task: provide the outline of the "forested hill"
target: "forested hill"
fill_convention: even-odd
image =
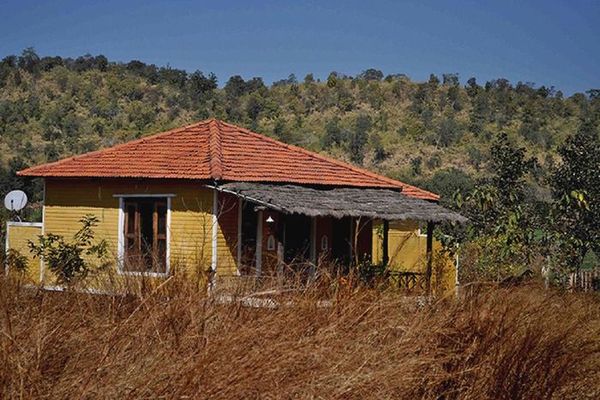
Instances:
[[[259,76],[246,80],[237,75],[220,82],[214,75],[149,65],[139,61],[124,63],[111,62],[104,56],[83,56],[76,59],[38,56],[33,49],[26,49],[21,55],[5,57],[0,63],[0,193],[23,184],[14,178],[14,171],[27,166],[85,152],[210,117],[216,117],[309,149],[329,154],[397,178],[422,185],[447,195],[457,187],[469,187],[473,179],[486,174],[491,143],[499,132],[506,132],[514,143],[524,147],[538,160],[537,181],[530,184],[537,196],[544,196],[544,176],[558,160],[555,150],[567,135],[577,131],[581,118],[600,111],[600,91],[595,90],[567,97],[554,88],[500,79],[480,83],[473,77],[463,87],[456,74],[432,75],[427,82],[415,82],[403,74],[386,75],[375,69],[370,69],[353,78],[333,71],[325,81],[317,80],[310,74],[300,80],[293,75],[268,87]]]

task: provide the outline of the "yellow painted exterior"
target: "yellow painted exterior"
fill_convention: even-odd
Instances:
[[[47,179],[45,188],[44,233],[62,235],[68,240],[81,228],[80,220],[87,214],[95,215],[100,221],[95,230],[96,239],[106,239],[111,258],[117,260],[119,229],[119,195],[171,195],[170,223],[169,227],[170,265],[171,271],[182,271],[203,276],[211,268],[213,239],[213,211],[214,191],[197,181],[165,180],[160,181],[134,180],[72,179]],[[396,270],[424,273],[426,261],[426,237],[419,234],[418,223],[413,221],[390,222],[388,253],[391,267]],[[227,242],[220,224],[232,224],[238,220],[230,218],[217,221],[217,273],[222,276],[237,275],[235,246]],[[454,291],[455,279],[454,261],[443,258],[439,252],[440,244],[434,240],[434,260],[433,283],[439,292]],[[35,240],[42,232],[42,227],[10,226],[7,247],[18,250],[23,254],[31,258],[27,245],[28,240]],[[382,257],[381,222],[374,221],[373,225],[372,246],[373,263],[381,263]],[[39,260],[32,261],[28,279],[36,283],[40,283]],[[52,284],[53,278],[46,272],[44,276],[44,283]]]
[[[238,216],[237,207],[238,201],[235,197],[235,215],[229,215],[231,210],[232,204],[223,199],[220,199],[215,213],[218,217],[217,244],[217,275],[224,276],[234,276],[238,275],[237,257],[238,227]],[[223,231],[231,231],[232,227],[235,233],[235,238],[230,237],[228,239]]]
[[[426,235],[420,234],[418,221],[393,221],[389,223],[388,240],[389,265],[392,270],[411,272],[425,272],[426,266]],[[456,273],[454,260],[450,259],[441,252],[441,244],[434,238],[433,245],[433,266],[432,285],[440,294],[455,291]],[[383,253],[382,226],[381,220],[373,223],[373,263],[382,263]]]
[[[217,274],[224,276],[233,276],[238,274],[237,261],[237,254],[234,254],[231,247],[227,244],[224,235],[219,225],[217,240]]]
[[[73,180],[47,180],[46,184],[44,217],[45,233],[51,233],[70,238],[82,227],[79,221],[85,214],[93,214],[101,220],[95,230],[96,238],[106,240],[109,246],[109,250],[116,260],[119,232],[119,199],[117,195],[162,195],[171,195],[171,213],[169,229],[170,239],[170,270],[180,270],[201,275],[210,268],[212,255],[213,199],[213,191],[199,182],[189,181],[98,180],[71,179]],[[218,269],[219,273],[226,274],[235,269],[234,258],[219,227],[217,238]]]
[[[28,283],[38,284],[40,281],[40,259],[34,259],[29,250],[28,241],[34,241],[42,232],[41,226],[37,226],[15,223],[9,223],[7,226],[7,249],[12,249],[17,251],[28,259],[28,268],[25,275],[25,278]],[[8,271],[12,273],[13,271]]]

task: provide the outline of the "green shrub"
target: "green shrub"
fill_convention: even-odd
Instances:
[[[20,273],[24,273],[28,270],[29,266],[27,257],[17,250],[13,249],[8,249],[5,258],[5,266],[10,270],[14,270]]]
[[[42,258],[52,273],[56,274],[56,281],[60,284],[71,284],[86,277],[91,271],[103,269],[110,264],[107,260],[107,244],[104,239],[95,244],[93,228],[98,224],[98,218],[92,215],[85,215],[80,221],[82,227],[74,236],[72,241],[66,241],[63,236],[52,234],[38,236],[38,243],[29,242],[30,249],[34,256]]]

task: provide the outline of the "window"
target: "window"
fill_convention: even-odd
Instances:
[[[167,273],[167,225],[168,199],[159,197],[130,197],[123,199],[124,222],[123,227],[123,271],[142,273]]]

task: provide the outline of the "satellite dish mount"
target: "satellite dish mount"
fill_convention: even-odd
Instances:
[[[21,219],[18,213],[27,205],[28,199],[26,193],[20,190],[13,190],[6,195],[4,201],[5,208],[12,212],[20,223]]]

